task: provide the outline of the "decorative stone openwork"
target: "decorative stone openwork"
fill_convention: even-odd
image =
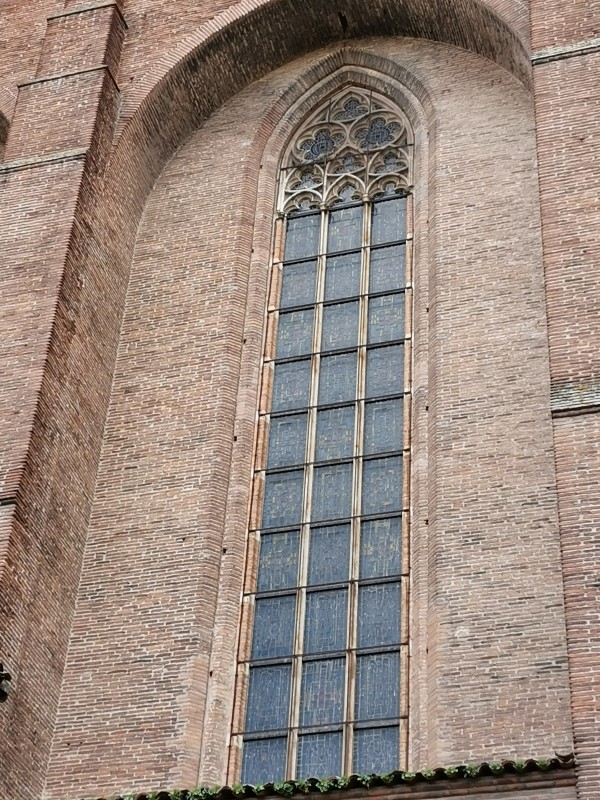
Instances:
[[[329,206],[354,201],[363,201],[408,190],[411,184],[410,151],[412,143],[407,122],[387,100],[373,93],[352,88],[333,97],[308,118],[285,155],[282,168],[282,182],[279,207],[281,213]]]

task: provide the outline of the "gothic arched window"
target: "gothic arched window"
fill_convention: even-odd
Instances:
[[[351,87],[340,92],[309,117],[285,153],[280,172],[277,232],[268,315],[254,495],[242,630],[240,657],[233,751],[241,756],[241,781],[255,784],[289,778],[389,771],[399,767],[405,742],[407,629],[404,544],[407,521],[407,480],[410,341],[410,209],[411,138],[407,122],[397,108],[381,96]]]

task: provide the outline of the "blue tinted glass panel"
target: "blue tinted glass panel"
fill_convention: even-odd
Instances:
[[[288,414],[284,417],[271,417],[269,432],[269,456],[267,460],[268,469],[274,469],[278,467],[290,467],[304,463],[306,446],[306,430],[307,414]]]
[[[313,734],[298,736],[297,778],[302,779],[313,777],[323,778],[342,774],[342,733],[325,733]]]
[[[401,600],[400,583],[391,583],[363,586],[359,587],[358,608],[358,648],[364,648],[398,644],[400,640],[400,606]]]
[[[307,430],[307,413],[271,417],[269,430],[268,467],[273,468],[298,465],[304,463],[305,459],[306,434]]]
[[[391,400],[366,403],[365,406],[364,454],[371,454],[402,449],[403,429],[403,401],[401,397]]]
[[[243,760],[241,781],[245,784],[257,785],[280,781],[285,777],[286,743],[286,738],[275,738],[271,739],[262,739],[244,742],[243,751]]]
[[[275,591],[293,587],[297,585],[299,542],[299,531],[285,531],[274,533],[262,533],[260,539],[260,549],[257,588],[258,592]]]
[[[361,525],[360,544],[360,561],[359,574],[362,579],[399,575],[401,571],[401,517],[367,521],[363,521]]]
[[[300,726],[305,727],[319,726],[343,721],[344,685],[345,659],[337,658],[328,660],[307,662],[303,665],[302,674],[302,683],[300,705]]]
[[[321,350],[323,351],[354,347],[358,345],[358,301],[327,306],[323,307],[323,321]]]
[[[389,458],[366,460],[363,463],[362,508],[362,515],[377,514],[400,510],[402,498],[402,458],[398,456]]]
[[[310,360],[295,361],[276,365],[275,370],[273,386],[272,411],[279,411],[290,410],[304,407],[308,405],[310,376]]]
[[[393,199],[373,203],[373,210],[371,234],[371,243],[375,245],[404,239],[406,235],[406,198],[401,197]]]
[[[377,720],[400,717],[400,699],[399,684],[400,662],[399,652],[360,656],[357,657],[357,664],[355,706],[355,720]]]
[[[367,368],[366,397],[373,397],[403,392],[404,349],[402,344],[393,346],[376,348],[367,352]]]
[[[255,667],[250,670],[247,713],[245,730],[249,732],[256,732],[288,728],[288,719],[291,679],[291,665],[279,665],[274,666]]]
[[[313,468],[313,486],[311,520],[318,521],[346,518],[351,515],[352,486],[352,464],[346,463]]]
[[[261,659],[282,657],[291,655],[292,651],[295,620],[295,594],[275,597],[257,599],[255,605],[252,654],[252,659]]]
[[[287,264],[283,266],[282,283],[280,306],[283,308],[302,305],[309,305],[315,302],[316,292],[316,286],[317,264],[316,260],[293,264]]]
[[[393,771],[399,768],[399,731],[397,726],[359,730],[355,731],[353,771],[360,774],[380,774]]]
[[[292,526],[301,522],[303,482],[303,470],[295,470],[290,472],[271,474],[266,476],[262,524],[262,528]]]
[[[318,254],[319,250],[320,223],[321,219],[320,212],[308,215],[288,218],[286,230],[285,243],[285,260],[291,260],[310,257]]]
[[[368,342],[371,344],[396,340],[404,338],[405,329],[404,314],[405,305],[403,292],[402,294],[386,295],[370,299],[368,317]]]
[[[354,434],[354,422],[355,410],[354,405],[331,408],[318,411],[317,418],[316,450],[315,461],[321,461],[353,456]]]
[[[339,525],[311,528],[308,573],[308,584],[313,585],[333,583],[347,581],[349,576],[350,538],[350,525]]]
[[[360,289],[361,253],[357,252],[348,254],[328,257],[326,261],[325,286],[325,300],[339,299],[359,295]]]
[[[328,227],[328,238],[327,253],[333,253],[346,250],[352,250],[361,247],[362,231],[362,218],[363,206],[353,206],[353,207],[338,209],[330,212]]]
[[[405,273],[406,249],[405,245],[396,245],[396,246],[373,249],[371,253],[369,276],[369,289],[370,293],[390,291],[403,288],[405,283]]]
[[[314,309],[309,309],[282,313],[279,317],[277,333],[277,358],[285,358],[307,354],[312,351],[312,342]]]
[[[324,404],[349,401],[354,399],[356,395],[356,353],[348,353],[322,358],[320,368],[319,403]]]
[[[318,592],[311,592],[307,593],[304,650],[306,654],[331,652],[344,650],[346,646],[347,589]]]

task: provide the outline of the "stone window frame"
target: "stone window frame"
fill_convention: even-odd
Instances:
[[[384,196],[385,183],[395,182],[395,191],[401,188],[407,204],[406,257],[407,270],[405,296],[406,318],[405,343],[404,416],[402,534],[402,631],[399,647],[402,663],[401,703],[398,720],[400,742],[397,767],[406,765],[408,710],[408,541],[409,500],[412,313],[412,246],[413,242],[412,159],[413,140],[410,126],[401,110],[378,92],[354,86],[346,86],[317,107],[297,130],[280,163],[277,207],[271,263],[267,330],[265,340],[260,416],[249,540],[241,628],[248,631],[252,628],[256,588],[260,510],[263,500],[267,445],[267,423],[269,416],[276,342],[276,332],[286,220],[290,213],[308,211],[317,207],[324,219],[333,203],[346,191],[345,199],[360,205],[369,212],[374,196]],[[369,120],[394,119],[391,127],[403,137],[394,139],[396,148],[406,156],[400,169],[376,171],[368,167],[382,155],[382,148],[365,146],[361,152],[355,136],[353,151],[367,155],[361,180],[355,171],[339,169],[340,162],[351,150],[352,127],[357,131],[356,118],[341,119],[339,112],[346,102],[358,98],[367,99]],[[248,691],[248,669],[250,661],[250,636],[240,637],[240,663],[236,685],[236,699],[231,742],[230,781],[239,779],[244,709]],[[342,772],[351,772],[350,711],[353,705],[356,654],[347,656],[350,663],[345,678],[344,751]],[[296,763],[298,730],[293,724],[298,719],[300,666],[295,668],[293,709],[287,748],[288,763]],[[303,524],[301,563],[306,571],[308,530],[307,523]],[[363,240],[360,246],[364,261],[370,244],[363,231]],[[330,141],[317,142],[318,134],[324,132],[324,125],[328,126]],[[318,258],[322,284],[325,255],[321,254]],[[296,642],[294,664],[301,664],[301,653]],[[302,610],[296,621],[296,637],[303,624]],[[371,129],[359,125],[365,142]],[[362,289],[360,301],[366,309],[367,297]],[[287,778],[297,777],[294,769],[288,769]],[[358,583],[354,566],[353,587]],[[306,588],[293,590],[306,594]],[[354,549],[357,535],[353,532]]]

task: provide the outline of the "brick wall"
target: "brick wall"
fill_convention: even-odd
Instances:
[[[95,500],[47,787],[49,798],[174,785],[224,781],[252,447],[269,236],[278,150],[265,143],[269,133],[300,90],[322,76],[321,55],[296,62],[253,85],[211,117],[168,164],[148,201],[137,238]],[[413,599],[415,622],[427,626],[420,660],[414,664],[413,681],[421,685],[424,713],[414,720],[412,760],[419,765],[522,754],[543,756],[550,748],[569,749],[570,737],[551,435],[548,412],[548,378],[531,108],[527,92],[504,72],[477,57],[436,45],[408,41],[402,45],[372,40],[346,58],[372,68],[385,66],[385,58],[402,65],[423,98],[418,102],[410,89],[393,88],[434,136],[435,166],[419,179],[419,199],[430,204],[430,261],[417,262],[417,288],[430,281],[429,324],[421,322],[432,355],[416,391],[431,411],[420,410],[421,441],[428,442],[429,473],[416,510],[415,557],[421,564]],[[117,676],[99,697],[97,687],[107,672]],[[500,128],[491,121],[500,102],[505,110]],[[418,538],[429,517],[428,547]],[[259,245],[260,258],[252,257],[253,226]],[[257,192],[261,159],[268,173]],[[506,418],[517,432],[507,436]]]
[[[77,786],[122,785],[132,780],[196,775],[203,724],[203,777],[217,780],[222,771],[241,556],[240,531],[245,512],[262,297],[256,276],[265,265],[278,139],[263,154],[271,173],[255,205],[256,163],[278,118],[316,74],[302,61],[270,77],[224,108],[170,163],[146,207],[146,198],[162,168],[204,119],[244,86],[302,53],[349,35],[406,33],[445,40],[490,58],[527,81],[527,22],[520,2],[446,4],[437,17],[431,4],[345,3],[327,17],[305,4],[247,2],[237,6],[133,0],[123,6],[128,30],[122,61],[123,20],[113,6],[61,17],[62,6],[77,11],[77,0],[4,4],[0,64],[0,137],[12,121],[0,186],[2,217],[2,331],[0,553],[0,655],[14,676],[10,699],[2,708],[0,788],[4,798],[41,796],[94,485],[131,254],[145,205],[108,423],[124,426],[106,444],[49,781],[48,795]],[[511,744],[547,756],[547,741],[568,749],[569,735],[548,404],[548,374],[529,99],[503,71],[462,51],[409,43],[392,55],[422,135],[433,142],[425,187],[416,187],[422,226],[420,289],[431,298],[417,321],[414,502],[412,719],[414,764],[495,752]],[[597,221],[592,159],[597,138],[595,12],[591,1],[569,11],[545,1],[532,3],[535,93],[553,402],[556,411],[593,410],[598,398],[595,261]],[[576,741],[580,753],[582,798],[596,791],[600,780],[595,697],[587,688],[596,663],[593,593],[587,583],[597,564],[588,545],[594,529],[595,417],[556,420],[556,449]],[[158,299],[158,288],[187,286],[200,262],[214,279],[206,296],[230,317],[217,324],[199,298],[187,298],[187,313],[177,312],[179,295]],[[181,244],[181,220],[210,218],[216,184],[231,235],[215,224],[223,262],[195,228],[192,243]],[[170,350],[152,352],[148,327],[136,328],[135,303],[141,317],[176,319]],[[201,137],[212,130],[231,150],[227,188]],[[184,353],[212,369],[211,389],[202,398],[196,373],[181,380]],[[121,630],[123,619],[133,620],[123,651],[102,647],[102,637]],[[24,85],[17,98],[17,83],[99,66],[106,70]],[[248,113],[247,149],[235,144],[241,106]],[[364,65],[378,69],[379,42],[362,47]],[[144,443],[134,430],[142,420],[164,437]],[[151,701],[146,715],[131,690],[136,676]],[[95,652],[101,665],[119,664],[110,685],[90,659]],[[158,668],[170,640],[179,672]],[[98,720],[115,736],[94,753]],[[485,188],[490,204],[474,201],[491,169],[497,180]],[[230,187],[241,187],[242,204],[228,211]],[[149,388],[168,399],[152,412]],[[239,316],[247,282],[251,289],[246,319]],[[76,699],[90,704],[89,722],[79,726],[83,716]],[[122,135],[108,160],[115,122]],[[164,270],[173,258],[183,266],[172,277]],[[143,731],[139,741],[124,741],[129,730]],[[218,621],[214,641],[204,614]],[[216,402],[229,423],[215,423]],[[473,322],[462,303],[480,309]],[[203,166],[190,198],[189,180]],[[127,452],[141,455],[137,473]],[[137,364],[146,383],[126,370]],[[192,476],[189,488],[179,483],[182,472]],[[118,594],[131,600],[115,610]],[[555,57],[562,46],[576,55]],[[199,334],[209,324],[209,345]],[[187,265],[188,252],[203,257]],[[203,441],[190,440],[190,425]],[[230,288],[216,285],[227,274]]]

